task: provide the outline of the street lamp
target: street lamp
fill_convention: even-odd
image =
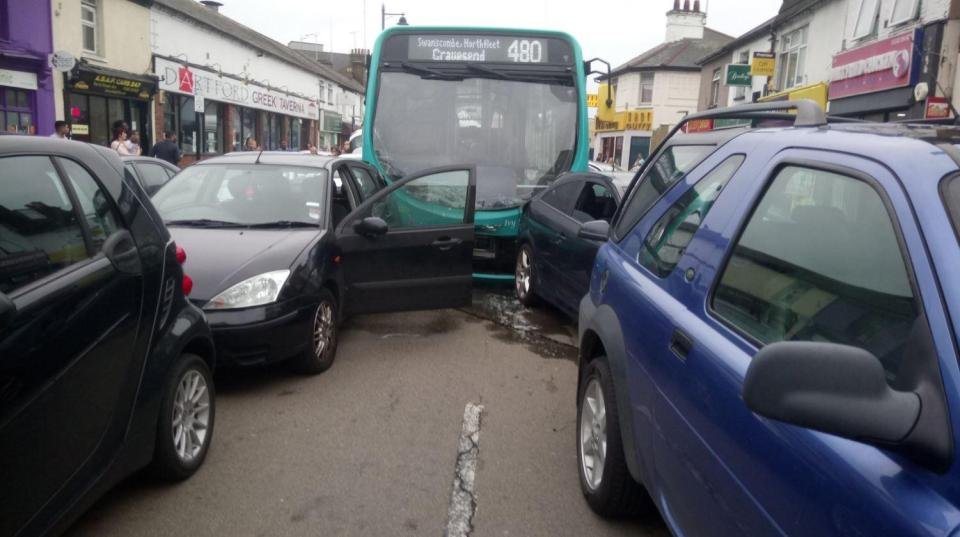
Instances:
[[[387,16],[399,16],[398,25],[404,26],[409,25],[405,17],[405,13],[388,13],[385,8],[385,4],[382,4],[382,8],[381,10],[382,16],[381,23],[381,29],[384,30],[385,28],[385,20]]]

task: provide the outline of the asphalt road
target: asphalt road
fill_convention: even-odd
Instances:
[[[525,312],[506,296],[480,291],[471,309],[356,317],[342,331],[337,363],[318,377],[300,377],[278,367],[217,376],[218,406],[214,442],[204,466],[190,481],[174,486],[158,484],[139,474],[104,497],[68,533],[77,536],[219,535],[241,536],[394,535],[443,535],[446,528],[465,405],[483,405],[479,429],[479,452],[474,474],[475,507],[472,536],[668,535],[661,520],[604,521],[593,515],[583,501],[578,485],[575,444],[576,354],[572,327],[553,311]]]

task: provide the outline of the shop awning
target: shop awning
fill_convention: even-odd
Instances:
[[[149,100],[156,92],[159,80],[156,76],[147,74],[137,74],[93,65],[83,62],[78,68],[68,79],[67,86],[70,91],[99,94],[117,97]]]

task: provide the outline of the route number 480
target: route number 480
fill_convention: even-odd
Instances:
[[[538,40],[513,40],[507,50],[507,56],[516,63],[541,63],[543,54],[542,51],[542,43]]]

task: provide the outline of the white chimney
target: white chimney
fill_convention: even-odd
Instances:
[[[706,22],[706,14],[700,10],[700,0],[694,0],[692,9],[690,0],[682,0],[683,5],[681,8],[681,0],[674,0],[674,8],[667,13],[666,37],[665,42],[672,42],[687,38],[696,39],[702,39]]]

